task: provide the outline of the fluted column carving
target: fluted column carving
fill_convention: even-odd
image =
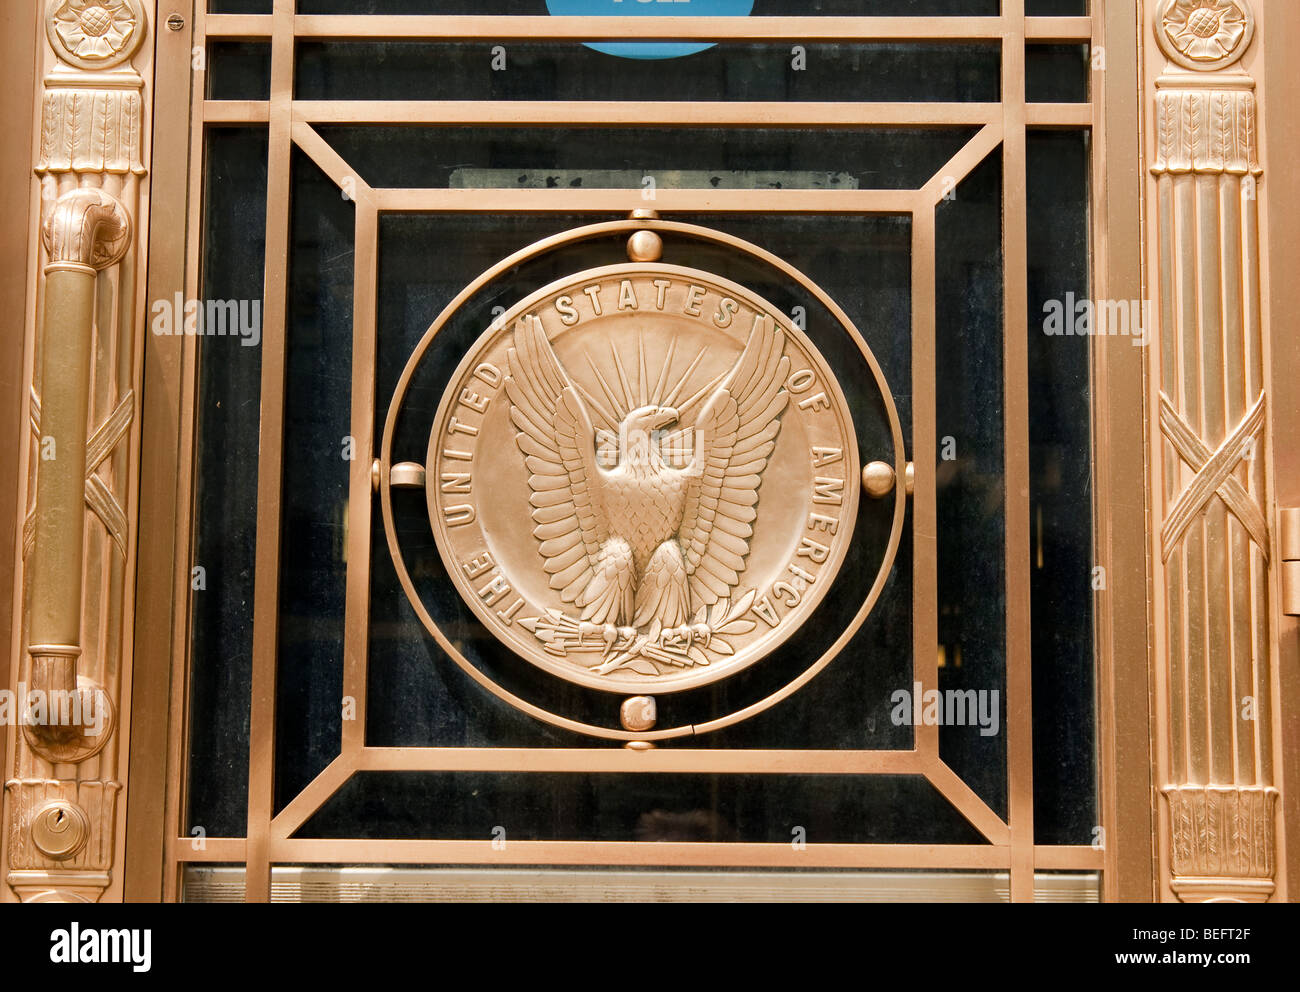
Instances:
[[[1267,482],[1268,399],[1265,388],[1259,266],[1259,119],[1254,80],[1238,66],[1254,38],[1255,22],[1248,0],[1162,0],[1154,5],[1154,33],[1167,65],[1155,82],[1152,138],[1160,320],[1153,411],[1157,577],[1162,586],[1162,651],[1156,661],[1161,790],[1168,885],[1181,900],[1265,900],[1273,893],[1276,856],[1271,725],[1269,597],[1271,540]]]

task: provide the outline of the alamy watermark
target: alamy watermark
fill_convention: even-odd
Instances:
[[[1143,347],[1149,342],[1154,325],[1152,300],[1095,300],[1077,297],[1071,291],[1062,299],[1049,299],[1043,306],[1043,332],[1049,336],[1130,336],[1134,346]]]
[[[73,921],[67,928],[55,928],[50,935],[49,960],[56,964],[129,964],[134,973],[148,972],[151,968],[152,930],[142,928],[83,928],[79,922]]]
[[[18,682],[17,692],[0,688],[0,726],[15,724],[25,726],[58,726],[81,727],[84,736],[99,736],[109,721],[110,703],[104,690],[98,689],[94,691],[28,688],[26,683]]]
[[[667,430],[634,425],[628,422],[639,415],[642,411],[635,411],[615,430],[600,428],[595,431],[596,462],[602,469],[613,470],[626,458],[648,460],[658,459],[668,466],[682,471],[690,477],[701,475],[707,459],[703,432],[691,429]],[[670,414],[676,419],[676,411],[666,410],[664,417]]]
[[[933,689],[923,690],[922,683],[914,681],[912,689],[899,689],[891,694],[891,720],[895,726],[978,726],[981,736],[996,736],[1000,726],[1000,690],[951,689],[945,690]]]
[[[186,300],[179,291],[172,299],[157,299],[152,306],[151,329],[155,335],[223,336],[240,337],[242,346],[256,346],[261,342],[262,326],[262,300],[200,300],[194,299]]]

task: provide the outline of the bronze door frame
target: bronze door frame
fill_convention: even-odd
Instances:
[[[589,747],[535,750],[365,748],[361,720],[345,723],[342,755],[279,814],[270,817],[270,754],[277,592],[274,580],[279,545],[274,515],[259,514],[248,839],[207,837],[201,852],[181,837],[177,802],[169,807],[170,858],[178,862],[246,862],[249,899],[267,898],[270,864],[309,861],[492,864],[638,864],[888,868],[980,868],[1009,870],[1013,899],[1031,896],[1034,870],[1100,870],[1103,852],[1090,847],[1033,847],[1031,818],[1027,565],[1029,558],[1027,450],[1014,432],[1026,430],[1023,410],[1008,403],[1008,492],[1027,494],[1008,514],[1008,650],[1010,821],[1002,822],[937,758],[938,728],[920,728],[915,752],[740,752],[710,749],[633,751]],[[966,123],[981,126],[976,136],[919,191],[657,190],[655,206],[662,216],[705,210],[906,211],[914,220],[914,285],[918,301],[934,296],[934,212],[948,176],[960,178],[1001,145],[1009,176],[1007,210],[1024,225],[1025,126],[1090,126],[1094,104],[1044,105],[1013,99],[990,105],[879,104],[873,105],[582,103],[317,103],[285,100],[292,87],[290,55],[295,37],[338,36],[472,38],[481,42],[590,36],[591,24],[556,18],[289,18],[282,3],[272,17],[204,17],[195,46],[217,37],[269,37],[273,52],[270,103],[196,102],[192,112],[209,123],[268,122],[273,150],[268,203],[288,202],[288,148],[295,144],[342,188],[347,181],[357,212],[354,361],[361,363],[354,388],[352,435],[362,444],[352,478],[345,689],[364,710],[364,612],[371,510],[368,437],[373,435],[374,264],[378,213],[387,210],[632,210],[640,204],[636,191],[372,189],[317,135],[314,124],[336,122],[510,123],[524,118],[535,124],[625,123],[739,124],[749,122],[837,125],[867,119],[888,123]],[[512,841],[505,856],[486,841],[313,841],[292,839],[292,832],[357,769],[733,772],[773,769],[811,773],[923,772],[988,838],[989,846],[818,845],[797,852],[784,845],[655,844]],[[1091,18],[1019,19],[1009,11],[1000,19],[750,19],[701,25],[711,38],[806,40],[883,37],[1002,40],[1004,47],[1003,92],[1024,94],[1025,39],[1092,42]],[[259,467],[259,505],[277,505],[284,339],[272,336],[263,340],[263,452]],[[917,471],[914,511],[923,531],[934,513],[934,422],[928,405],[921,403],[913,430]],[[265,327],[283,322],[287,212],[268,213]],[[914,307],[913,391],[933,398],[932,308]],[[915,658],[938,659],[933,600],[922,591],[916,595]],[[1007,395],[1028,398],[1026,344],[1009,334]],[[1008,327],[1028,323],[1024,278],[1011,278],[1005,302]],[[934,549],[917,542],[915,587],[925,591],[934,582]],[[1008,236],[1005,243],[1008,272],[1022,272],[1027,264],[1025,237]],[[181,795],[179,735],[173,736],[169,792]],[[936,661],[919,664],[916,678],[937,684]],[[192,382],[192,349],[186,348],[184,382]],[[174,693],[173,714],[184,712],[180,692]],[[182,640],[173,644],[172,657],[184,657]]]
[[[1170,896],[1153,741],[1156,671],[1150,553],[1148,478],[1151,456],[1149,374],[1142,351],[1119,337],[1094,338],[1095,538],[1098,562],[1110,578],[1109,595],[1097,599],[1099,782],[1105,849],[1033,845],[1027,599],[1022,574],[1030,555],[1024,403],[1028,385],[1024,339],[1006,335],[1009,768],[1014,769],[1008,822],[961,798],[991,844],[930,851],[895,845],[809,845],[794,866],[985,868],[1009,871],[1011,899],[1032,899],[1035,870],[1101,870],[1106,898],[1143,900]],[[249,864],[249,899],[268,898],[271,864],[298,861],[437,861],[467,864],[505,864],[487,840],[387,843],[382,857],[345,842],[291,840],[289,822],[271,823],[270,794],[276,583],[257,583],[249,837],[209,839],[200,853],[180,831],[184,747],[188,577],[190,473],[194,433],[195,340],[137,335],[144,388],[138,409],[139,528],[132,664],[120,698],[128,789],[118,814],[111,898],[177,898],[179,866],[198,860]],[[298,145],[338,182],[351,173],[311,127],[332,120],[516,121],[525,110],[533,123],[605,122],[611,112],[642,123],[683,121],[681,104],[314,104],[291,101],[293,38],[347,34],[498,41],[592,36],[588,18],[294,17],[291,2],[277,0],[271,16],[196,15],[183,0],[158,0],[138,65],[153,86],[151,163],[141,227],[151,200],[168,221],[149,228],[147,300],[195,295],[203,125],[266,122],[272,145],[268,219],[265,325],[283,325],[289,148]],[[1145,248],[1150,230],[1147,126],[1156,72],[1150,1],[1097,0],[1090,18],[1023,18],[1024,0],[1005,0],[1000,18],[702,18],[665,27],[658,19],[622,18],[600,25],[619,37],[703,36],[711,40],[988,39],[1003,42],[1003,93],[1023,94],[1025,41],[1086,42],[1106,51],[1106,71],[1094,74],[1091,104],[1071,104],[689,105],[685,119],[698,124],[815,123],[970,121],[983,130],[941,173],[970,167],[1001,142],[1007,173],[1008,230],[1023,229],[1025,127],[1093,128],[1093,282],[1097,299],[1151,299],[1156,266]],[[424,748],[419,756],[361,747],[357,767],[482,768],[733,771],[773,759],[804,772],[869,771],[897,762],[943,777],[937,754],[852,752],[810,759],[795,752],[628,752],[593,748],[466,754]],[[829,211],[896,210],[901,197],[915,220],[914,285],[933,287],[933,205],[941,186],[906,193],[778,191],[759,197],[664,189],[655,205],[661,212],[769,208]],[[373,241],[378,212],[385,209],[506,210],[536,206],[513,191],[360,189],[357,203],[357,343],[373,345]],[[1262,93],[1265,171],[1300,152],[1298,128],[1268,116],[1269,103],[1294,106],[1300,83],[1287,72],[1285,51],[1300,38],[1300,12],[1268,0],[1254,0],[1261,26],[1246,64]],[[217,38],[267,38],[273,47],[270,102],[203,101],[204,72],[191,72],[192,51]],[[284,354],[282,334],[264,338],[259,515],[278,505]],[[1266,196],[1261,267],[1269,312],[1294,313],[1300,285],[1266,275],[1296,247],[1297,205]],[[647,864],[636,844],[512,843],[511,862]],[[781,865],[785,856],[764,845],[681,845],[682,851],[656,845],[655,864]],[[1280,346],[1272,352],[1272,437],[1300,428],[1300,404],[1281,385],[1299,380],[1300,358]],[[1295,621],[1281,616],[1273,593],[1274,700],[1297,700]],[[1006,238],[1006,327],[1026,326],[1025,238]],[[933,423],[918,409],[914,430],[918,519],[933,509]],[[1278,786],[1300,774],[1295,712],[1288,707],[1272,722]],[[25,241],[28,370],[40,279],[33,263],[38,196],[21,224],[4,223]],[[1279,505],[1300,505],[1300,454],[1270,447]],[[557,190],[544,209],[609,210],[639,206],[626,191],[585,192],[579,204]],[[366,514],[350,532],[358,544],[368,541],[370,451],[354,462],[353,512]],[[359,373],[353,401],[354,437],[369,437],[375,399]],[[1300,883],[1300,864],[1279,830],[1278,899]],[[6,526],[24,513],[29,446],[23,441],[18,490],[5,490]],[[258,528],[258,572],[274,576],[279,550],[275,526]],[[933,617],[917,610],[916,658],[933,658]],[[8,63],[19,94],[41,97],[22,59]],[[349,770],[333,766],[310,788],[324,798]],[[23,644],[16,623],[7,685],[17,680]],[[933,555],[917,547],[917,585],[933,574]],[[1284,822],[1297,822],[1300,796],[1283,788]],[[24,172],[35,158],[19,142],[5,156]],[[36,34],[36,16],[7,12],[20,23],[12,36]],[[918,342],[932,331],[933,312],[913,314]],[[922,380],[934,355],[919,347],[913,379]],[[309,810],[297,800],[279,816],[302,822]],[[7,727],[0,758],[8,763],[18,742]],[[963,797],[962,784],[948,771],[951,795]],[[26,377],[12,406],[25,404]],[[175,14],[180,29],[161,28]]]

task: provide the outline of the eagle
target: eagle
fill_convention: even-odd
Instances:
[[[695,611],[729,598],[745,567],[762,477],[775,443],[786,404],[790,359],[784,355],[784,333],[771,317],[758,318],[735,365],[704,388],[712,388],[693,424],[693,456],[679,468],[664,457],[664,429],[679,423],[688,404],[679,409],[646,394],[643,354],[641,404],[618,417],[595,405],[604,420],[617,424],[616,449],[602,456],[585,392],[571,379],[553,351],[540,319],[530,314],[516,321],[504,381],[512,421],[528,473],[534,532],[550,587],[580,611],[581,620],[611,629],[632,627],[651,636],[686,630]],[[627,407],[637,401],[624,381]]]

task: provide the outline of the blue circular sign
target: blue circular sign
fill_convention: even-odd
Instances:
[[[548,12],[554,16],[747,16],[752,12],[753,0],[546,0]],[[703,42],[668,43],[646,42],[603,42],[588,43],[587,47],[608,54],[627,58],[650,59],[673,58],[696,53],[713,47],[713,43]]]

